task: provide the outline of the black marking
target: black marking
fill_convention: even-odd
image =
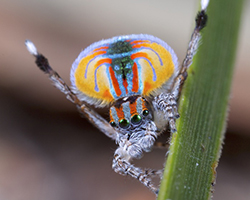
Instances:
[[[113,58],[112,61],[111,66],[114,71],[116,74],[117,75],[122,75],[123,80],[125,80],[129,74],[132,74],[132,66],[134,65],[134,61],[132,60],[130,56],[123,56],[125,57],[117,58]]]
[[[132,46],[129,42],[122,40],[113,43],[109,45],[109,47],[107,50],[107,55],[120,55],[114,58],[112,58],[112,61],[111,66],[114,71],[116,74],[117,75],[122,75],[123,80],[126,80],[127,76],[127,75],[132,73],[132,68],[134,63],[130,56],[123,53],[127,53],[130,52],[133,50]]]
[[[130,131],[127,135],[127,140],[130,140],[130,138],[132,134]]]
[[[114,105],[115,106],[113,107],[120,108],[122,104],[129,101],[131,105],[133,103],[137,100],[137,98],[141,96],[139,95],[134,95],[132,96],[127,97],[123,98],[125,97],[119,99],[115,101]]]
[[[202,11],[198,12],[197,16],[195,22],[196,20],[196,29],[201,30],[205,27],[207,22],[207,17],[208,19],[207,15],[203,9]]]
[[[132,46],[129,42],[122,40],[120,41],[119,41],[112,43],[109,47],[107,51],[107,54],[110,55],[125,53],[130,52],[133,50]]]
[[[44,72],[48,74],[52,71],[53,71],[48,62],[48,59],[41,54],[39,54],[34,57],[36,57],[36,61],[35,62],[38,67]]]

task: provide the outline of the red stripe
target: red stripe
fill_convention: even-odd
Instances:
[[[94,53],[93,53],[91,58],[95,57],[96,56],[103,55],[101,54],[106,54],[106,51],[99,51]]]
[[[119,122],[122,118],[123,120],[125,117],[123,110],[123,106],[121,105],[119,108],[115,107],[117,115],[117,117],[119,118]]]
[[[117,96],[120,96],[122,93],[119,86],[117,79],[116,80],[115,74],[112,68],[113,67],[109,67],[109,71],[111,79],[115,92]]]
[[[136,44],[132,47],[135,48],[148,47],[150,47],[150,45],[148,44],[143,43],[141,44]]]
[[[112,59],[108,58],[104,58],[106,59],[102,59],[97,62],[95,66],[97,67],[105,63],[107,63],[111,64],[112,63]]]
[[[126,91],[126,94],[128,94],[128,92],[127,85],[128,87],[127,79],[124,79],[123,81],[123,85]]]
[[[135,40],[129,43],[132,44],[137,43],[141,43],[144,42],[142,43],[149,42],[149,40],[148,40]]]
[[[133,92],[137,93],[139,89],[138,74],[138,70],[136,62],[134,62],[134,64],[132,68],[133,74],[132,84],[133,84],[132,92]]]
[[[137,58],[142,57],[147,58],[149,61],[150,59],[147,54],[148,53],[139,52],[131,55],[131,59],[133,60]]]
[[[103,50],[104,49],[108,49],[110,47],[106,46],[102,46],[104,47],[100,47],[93,50],[94,51]]]
[[[130,103],[129,107],[130,105],[130,112],[131,116],[135,114],[138,114],[137,109],[137,101],[136,101],[132,103]]]

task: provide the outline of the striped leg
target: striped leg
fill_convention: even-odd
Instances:
[[[170,128],[171,132],[175,132],[176,128],[175,121],[179,116],[177,109],[177,102],[184,83],[187,77],[187,70],[188,68],[192,63],[193,58],[196,52],[198,47],[199,41],[201,37],[200,31],[205,27],[207,19],[207,14],[206,16],[205,9],[207,8],[203,8],[198,14],[196,18],[196,25],[191,37],[191,39],[189,43],[186,55],[179,72],[174,82],[171,93],[162,93],[154,98],[154,102],[153,104],[155,109],[164,112],[165,117],[169,123]]]
[[[66,98],[76,105],[77,108],[81,114],[82,114],[93,124],[101,131],[106,135],[112,139],[116,140],[118,134],[113,127],[109,126],[111,125],[97,113],[82,102],[81,102],[75,94],[65,82],[59,75],[57,72],[52,69],[48,62],[47,58],[42,55],[42,54],[38,53],[36,48],[32,42],[28,40],[27,39],[25,43],[28,50],[36,59],[36,63],[39,68],[44,72],[49,75],[50,80],[52,81],[56,88],[57,88],[66,95]]]
[[[176,120],[179,116],[177,108],[177,103],[175,98],[173,94],[167,93],[161,93],[161,94],[155,97],[153,103],[154,108],[161,113],[163,113],[164,117],[169,124],[171,133],[176,131],[175,119]]]
[[[155,170],[147,169],[149,170],[144,170],[138,167],[136,167],[128,161],[130,160],[130,159],[123,150],[123,149],[119,147],[116,151],[114,155],[114,157],[112,167],[116,173],[118,173],[122,175],[129,175],[134,178],[138,179],[141,183],[147,187],[153,192],[157,195],[158,193],[158,188],[155,187],[152,183],[152,177],[156,176],[160,176],[161,179],[162,174],[162,170]]]
[[[182,87],[187,77],[187,70],[188,68],[192,63],[193,58],[196,53],[197,49],[198,49],[199,43],[201,36],[200,31],[206,26],[207,18],[206,12],[205,9],[207,8],[203,8],[200,12],[198,12],[196,19],[196,25],[191,37],[188,47],[187,52],[182,64],[179,74],[178,74],[175,82],[173,88],[172,93],[175,99],[178,100]]]

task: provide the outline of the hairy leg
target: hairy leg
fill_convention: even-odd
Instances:
[[[76,95],[65,82],[59,75],[57,72],[52,69],[46,57],[45,57],[41,54],[37,52],[37,50],[35,46],[31,41],[27,40],[26,41],[25,43],[28,50],[36,59],[36,65],[44,72],[49,75],[49,77],[52,82],[55,86],[57,88],[66,95],[66,98],[76,105],[76,106],[80,113],[84,116],[95,126],[106,135],[111,138],[115,140],[116,140],[118,132],[104,119],[97,113],[85,104],[84,102],[80,101]]]
[[[200,12],[199,12],[196,18],[196,25],[191,37],[188,47],[186,55],[184,59],[178,75],[176,76],[172,89],[170,93],[162,93],[154,98],[154,100],[153,105],[156,110],[164,113],[164,116],[169,123],[170,129],[171,132],[175,132],[176,128],[175,121],[179,116],[177,109],[177,102],[184,83],[187,77],[187,70],[188,68],[192,63],[193,58],[196,53],[201,36],[200,31],[205,27],[207,20],[207,16],[205,12],[205,8]]]
[[[132,177],[137,179],[144,185],[157,195],[158,193],[158,188],[155,187],[152,182],[152,177],[157,176],[162,176],[162,170],[153,170],[149,169],[145,170],[135,166],[129,162],[130,158],[130,156],[129,158],[120,146],[115,152],[113,162],[112,167],[116,173],[118,173],[122,175],[129,175]]]

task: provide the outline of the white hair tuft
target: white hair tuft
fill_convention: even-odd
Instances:
[[[25,43],[27,49],[30,53],[31,54],[35,56],[38,55],[37,49],[36,48],[34,44],[34,42],[33,44],[30,40],[26,40]]]
[[[209,3],[209,0],[201,0],[201,8],[202,10],[206,10],[207,7]]]

